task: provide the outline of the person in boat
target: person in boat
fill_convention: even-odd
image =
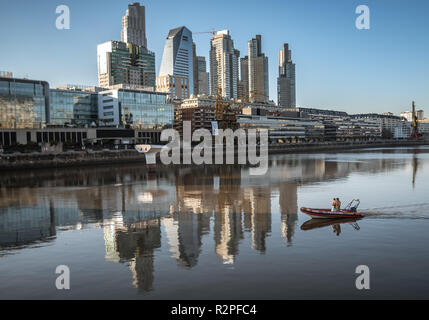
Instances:
[[[336,204],[337,202],[336,210],[339,212],[341,209],[341,202],[339,198],[336,198]]]
[[[336,198],[333,198],[332,205],[332,207],[331,211],[334,212],[336,211],[337,206],[337,202]]]

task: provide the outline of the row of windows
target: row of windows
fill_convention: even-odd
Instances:
[[[16,136],[16,132],[0,132],[0,146],[9,146],[15,144],[16,144],[17,139]]]
[[[47,143],[52,142],[60,142],[64,143],[66,142],[81,143],[83,139],[84,140],[87,139],[87,132],[38,132],[37,131],[36,136],[37,143],[41,143],[43,142]],[[29,131],[27,134],[27,141],[28,139],[28,135]]]

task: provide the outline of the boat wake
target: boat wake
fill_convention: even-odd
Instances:
[[[360,210],[360,212],[364,213],[366,218],[381,218],[386,219],[390,218],[399,219],[429,219],[429,203],[417,203],[419,204],[414,204],[395,206],[384,207],[370,208]]]

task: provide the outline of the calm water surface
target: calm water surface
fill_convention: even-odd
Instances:
[[[272,156],[268,173],[264,176],[249,176],[248,169],[233,166],[218,168],[210,167],[182,168],[152,172],[139,165],[1,173],[0,180],[0,299],[100,299],[284,299],[307,298],[335,299],[352,298],[429,298],[429,147],[391,149],[368,149],[355,152]],[[301,206],[328,208],[333,197],[340,197],[343,204],[356,197],[362,201],[361,209],[369,215],[363,220],[337,224],[324,220],[318,222],[299,212]],[[55,286],[55,267],[66,264],[71,269],[71,291],[58,291]],[[359,291],[355,286],[357,265],[368,265],[371,271],[371,290]]]

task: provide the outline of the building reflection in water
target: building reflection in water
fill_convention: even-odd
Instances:
[[[144,292],[154,289],[154,260],[163,235],[171,256],[179,266],[188,269],[197,266],[204,241],[210,241],[208,235],[213,235],[215,253],[224,264],[233,264],[239,252],[240,246],[248,233],[252,249],[263,254],[268,250],[266,241],[272,232],[272,208],[278,207],[280,220],[273,225],[278,226],[287,246],[292,244],[298,220],[298,189],[301,185],[346,177],[352,172],[373,172],[388,171],[408,165],[406,159],[391,159],[363,161],[342,161],[321,157],[313,159],[308,156],[280,157],[271,159],[268,174],[262,177],[249,176],[247,169],[237,166],[178,168],[151,173],[141,166],[87,168],[26,173],[4,174],[0,178],[0,255],[42,242],[53,241],[60,231],[81,228],[104,228],[105,256],[107,261],[127,264],[133,276],[135,286]],[[412,164],[417,173],[417,160]]]

